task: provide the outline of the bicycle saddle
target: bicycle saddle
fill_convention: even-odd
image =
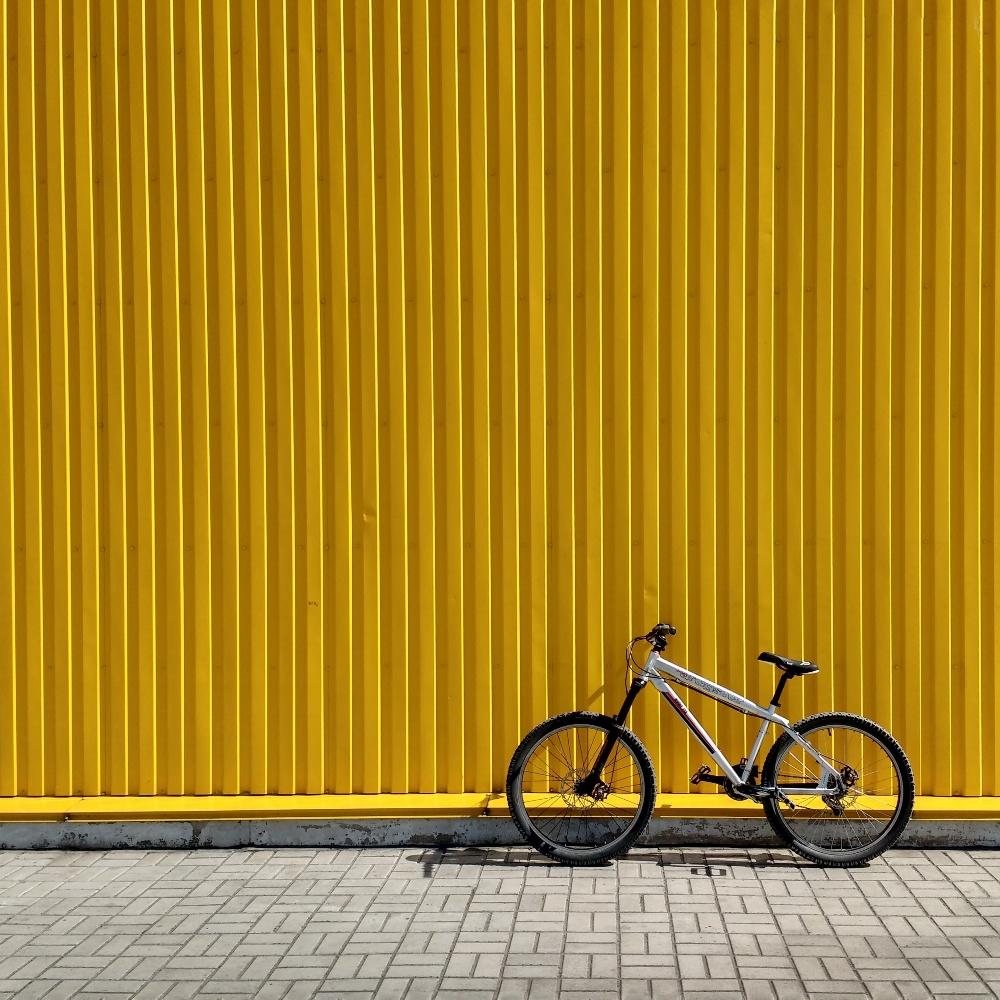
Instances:
[[[762,652],[758,657],[759,661],[771,663],[781,668],[790,676],[797,676],[811,674],[819,671],[819,667],[814,663],[807,661],[801,661],[780,656],[770,652]]]

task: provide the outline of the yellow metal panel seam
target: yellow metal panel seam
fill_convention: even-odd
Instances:
[[[99,220],[97,245],[99,349],[102,382],[98,387],[98,402],[103,425],[99,454],[102,462],[100,537],[103,558],[101,596],[103,625],[99,650],[103,692],[102,713],[101,790],[115,795],[128,792],[130,763],[128,563],[128,479],[126,469],[126,379],[127,375],[122,252],[122,199],[119,75],[119,38],[117,5],[109,0],[96,7],[100,101],[97,114],[100,147],[95,210]]]
[[[602,206],[604,219],[602,252],[609,263],[604,275],[609,294],[604,298],[602,325],[604,416],[604,514],[603,535],[605,578],[603,618],[609,635],[626,635],[632,622],[632,492],[630,424],[631,396],[630,374],[632,321],[630,276],[632,207],[631,202],[631,48],[629,3],[603,5],[604,41],[602,52],[607,70],[603,77],[605,108],[610,109],[609,128],[603,132],[606,182]],[[609,704],[616,698],[609,692]]]
[[[186,528],[184,483],[189,477],[185,432],[182,370],[186,359],[181,331],[178,187],[184,176],[178,172],[177,89],[173,58],[176,46],[173,6],[158,4],[151,10],[144,37],[148,66],[147,93],[150,109],[147,150],[150,188],[151,308],[150,324],[152,388],[153,452],[150,459],[157,499],[154,519],[158,569],[153,588],[157,612],[155,683],[157,723],[155,750],[160,767],[157,792],[179,794],[185,791],[189,715],[185,682],[188,660],[185,597]]]
[[[441,520],[441,531],[437,534],[438,644],[439,673],[437,719],[438,790],[455,793],[465,789],[465,749],[461,722],[465,701],[464,588],[463,543],[464,537],[462,460],[465,429],[462,425],[462,397],[467,388],[462,382],[462,258],[458,172],[459,154],[457,55],[457,6],[455,0],[446,0],[432,16],[432,52],[439,52],[440,63],[434,72],[440,89],[437,125],[439,146],[436,152],[437,211],[431,225],[440,227],[436,241],[439,267],[435,275],[438,300],[434,341],[438,428],[442,431],[435,439],[436,516]]]
[[[248,708],[245,716],[247,737],[246,756],[241,761],[243,790],[261,795],[270,789],[268,706],[268,651],[270,647],[267,529],[266,371],[264,342],[262,273],[263,269],[259,115],[260,91],[258,58],[259,46],[256,4],[246,3],[232,9],[238,17],[238,46],[234,68],[234,86],[239,68],[239,108],[233,108],[234,143],[239,143],[242,156],[234,157],[236,164],[234,200],[242,188],[242,203],[235,212],[237,247],[243,255],[244,273],[236,280],[245,302],[245,334],[237,340],[246,357],[247,436],[248,564],[246,633],[241,636],[241,661],[248,664]]]
[[[893,275],[893,220],[897,192],[893,183],[894,139],[892,93],[894,74],[893,18],[889,7],[876,10],[874,52],[871,57],[875,60],[875,149],[871,151],[875,161],[875,233],[872,266],[867,280],[873,324],[865,338],[872,343],[874,408],[870,448],[873,459],[870,515],[866,533],[873,575],[873,626],[868,655],[883,666],[874,682],[874,695],[866,707],[875,721],[892,729],[894,692],[896,684],[895,656],[896,614],[892,590],[895,541],[892,526],[894,480],[898,473],[893,448],[893,410],[898,406],[892,377],[894,357],[892,282],[881,278]]]
[[[842,65],[843,111],[838,153],[843,163],[840,191],[834,194],[844,200],[846,236],[840,259],[844,298],[839,325],[843,332],[835,358],[835,398],[839,404],[835,417],[839,447],[840,508],[843,512],[838,549],[841,584],[839,616],[835,614],[835,632],[841,636],[840,653],[833,662],[842,680],[835,696],[846,711],[864,712],[862,660],[866,628],[870,623],[865,607],[861,529],[864,484],[861,463],[862,379],[867,358],[863,349],[863,285],[864,125],[864,87],[865,11],[861,5],[850,5],[846,10],[842,49],[837,52]]]
[[[639,286],[635,343],[642,374],[634,389],[636,401],[638,456],[633,472],[639,503],[639,551],[637,555],[634,614],[642,620],[659,621],[661,584],[660,535],[661,480],[659,463],[662,360],[660,354],[660,267],[659,252],[661,235],[659,118],[659,12],[657,6],[646,4],[633,6],[633,31],[639,40],[639,65],[632,70],[641,90],[641,118],[633,132],[640,174],[638,200],[641,223],[641,273],[632,280]],[[654,698],[645,698],[638,713],[645,743],[653,761],[662,759],[660,706]]]
[[[325,35],[321,40],[325,54],[318,62],[326,67],[326,90],[318,90],[319,130],[327,129],[329,146],[328,175],[330,228],[328,305],[324,316],[330,316],[330,328],[324,333],[324,383],[327,387],[326,408],[328,422],[325,449],[331,460],[324,466],[324,485],[333,482],[326,506],[330,557],[325,565],[332,585],[324,587],[324,614],[331,623],[331,635],[324,638],[324,655],[327,679],[327,733],[334,736],[327,739],[327,790],[348,793],[352,788],[353,616],[352,470],[350,417],[351,413],[347,255],[347,207],[344,69],[344,26],[342,5],[323,7],[319,13],[326,18]]]
[[[187,351],[187,385],[185,419],[190,423],[184,436],[192,457],[184,463],[192,474],[185,481],[185,516],[192,528],[186,544],[186,585],[191,593],[190,604],[193,638],[185,664],[185,687],[194,697],[187,718],[190,739],[186,744],[185,785],[200,795],[213,792],[213,773],[222,766],[216,762],[213,729],[217,716],[217,680],[221,672],[213,627],[212,605],[219,600],[214,578],[221,568],[213,559],[211,510],[222,499],[213,494],[213,398],[212,358],[224,337],[221,327],[210,324],[207,199],[208,183],[219,185],[206,177],[206,94],[211,81],[204,79],[205,49],[200,5],[189,1],[183,6],[184,107],[186,135],[178,135],[179,149],[186,146],[187,162],[181,173],[188,183],[187,242],[184,252],[189,270],[187,316]],[[220,376],[218,384],[221,391],[225,379]]]
[[[67,252],[62,39],[63,23],[61,6],[52,5],[42,9],[36,43],[41,42],[39,55],[44,67],[44,88],[38,134],[44,140],[44,159],[39,156],[44,197],[39,199],[39,239],[45,254],[40,258],[39,343],[42,433],[41,446],[49,466],[42,476],[43,528],[43,587],[47,592],[45,626],[43,632],[45,684],[44,723],[47,734],[44,768],[44,786],[49,793],[68,794],[73,790],[72,755],[74,714],[71,705],[74,666],[74,604],[71,541],[72,449],[70,435]]]
[[[278,594],[272,621],[275,631],[274,656],[271,675],[276,681],[271,719],[276,737],[273,746],[272,790],[286,794],[298,791],[296,779],[299,693],[296,684],[301,655],[298,629],[301,592],[298,570],[302,533],[297,522],[296,442],[294,324],[291,271],[294,259],[299,267],[300,248],[294,245],[291,224],[291,147],[299,148],[298,123],[290,119],[288,96],[288,61],[289,31],[284,4],[265,4],[267,19],[266,59],[269,91],[261,105],[266,107],[270,129],[269,162],[264,191],[270,190],[270,241],[273,254],[269,281],[271,330],[269,340],[273,350],[273,408],[271,442],[277,462],[273,481],[275,503],[268,541],[275,554],[272,580]]]
[[[817,567],[817,535],[821,522],[818,512],[822,501],[817,489],[816,465],[823,461],[821,449],[809,447],[810,441],[819,441],[820,416],[816,407],[822,397],[819,382],[822,369],[820,358],[824,346],[816,329],[816,265],[819,223],[818,198],[815,192],[819,167],[819,119],[817,71],[820,65],[818,29],[819,5],[815,4],[805,10],[803,43],[802,134],[801,271],[798,320],[801,331],[801,428],[799,432],[801,519],[799,564],[800,568],[800,599],[799,646],[807,659],[816,659],[817,590],[822,576]],[[807,715],[817,692],[815,684],[796,690],[782,707],[797,715]]]
[[[984,177],[992,202],[993,215],[984,217],[984,261],[992,261],[992,271],[986,270],[983,284],[989,286],[984,305],[983,330],[996,331],[1000,322],[1000,194],[1000,140],[994,127],[983,138],[988,141],[989,154],[984,153]],[[987,487],[984,491],[984,532],[992,543],[983,550],[991,556],[988,568],[991,589],[984,588],[984,650],[996,650],[998,632],[994,610],[997,606],[1000,571],[1000,551],[997,544],[997,529],[1000,524],[1000,463],[992,462],[992,476],[986,474]],[[989,25],[985,46],[986,54],[984,73],[988,81],[983,112],[983,124],[998,122],[1000,103],[1000,10],[994,0],[985,7],[985,24]],[[993,424],[984,429],[995,449],[1000,441],[1000,408],[996,403],[1000,381],[1000,354],[995,337],[983,337],[983,364],[992,388],[989,398],[993,398]],[[993,739],[992,771],[994,780],[988,792],[995,795],[1000,791],[1000,739],[997,726],[987,728]],[[1000,718],[1000,680],[994,671],[992,675],[993,699],[983,708],[995,719]],[[984,667],[989,663],[988,656],[983,656]],[[984,446],[984,455],[994,453]]]
[[[300,793],[307,790],[309,720],[314,707],[308,703],[308,688],[311,682],[308,643],[307,563],[313,554],[307,536],[307,478],[311,478],[306,459],[306,447],[313,435],[308,423],[306,382],[317,375],[316,363],[307,364],[306,340],[316,335],[315,323],[311,329],[306,329],[307,299],[315,293],[316,273],[306,274],[309,239],[314,233],[315,209],[308,220],[302,215],[308,195],[305,189],[316,182],[308,177],[310,159],[315,159],[315,151],[309,149],[309,127],[302,114],[302,105],[313,97],[302,94],[300,66],[303,58],[299,3],[286,3],[282,20],[284,64],[280,84],[284,134],[282,219],[277,225],[284,227],[286,244],[278,266],[283,278],[287,268],[288,282],[282,293],[287,294],[287,307],[279,306],[288,317],[286,354],[287,382],[279,391],[287,396],[287,439],[278,446],[290,456],[292,466],[288,477],[289,499],[286,522],[279,509],[277,539],[291,543],[291,598],[285,617],[295,649],[286,671],[290,698],[286,699],[285,714],[289,720],[287,793]],[[291,533],[284,526],[290,522],[295,527]]]
[[[781,78],[782,101],[776,112],[775,321],[774,379],[783,388],[775,397],[775,471],[781,480],[781,487],[775,490],[775,644],[784,649],[801,651],[793,654],[809,658],[802,645],[803,593],[803,508],[808,496],[802,450],[804,363],[808,355],[804,345],[804,253],[809,234],[805,226],[804,198],[805,176],[805,68],[806,22],[804,5],[788,5],[783,12],[778,68]],[[804,687],[796,684],[786,693],[782,706],[791,715],[802,716]]]
[[[15,152],[18,164],[18,192],[16,200],[21,235],[12,283],[19,300],[19,321],[15,320],[15,342],[21,349],[14,382],[15,406],[20,418],[20,441],[16,447],[15,481],[20,485],[22,512],[16,523],[16,538],[21,557],[13,585],[22,596],[25,612],[20,621],[16,700],[22,725],[18,733],[18,794],[43,795],[46,745],[43,699],[45,695],[43,634],[45,600],[42,575],[43,553],[42,459],[40,417],[39,346],[35,331],[39,322],[38,249],[36,175],[35,97],[32,84],[35,72],[35,29],[33,4],[16,4],[17,65],[21,68],[17,85],[17,131]]]
[[[929,757],[933,762],[928,791],[946,796],[952,792],[952,686],[954,673],[952,616],[939,611],[952,606],[951,555],[951,476],[953,467],[950,444],[952,359],[950,338],[938,335],[949,326],[951,315],[952,245],[953,82],[951,56],[953,21],[951,5],[937,0],[927,5],[929,73],[934,89],[931,120],[926,131],[925,152],[934,168],[934,186],[925,193],[925,210],[932,220],[929,235],[930,289],[923,327],[931,369],[927,374],[930,434],[926,443],[930,459],[924,468],[924,485],[930,508],[924,529],[930,536],[931,559],[924,597],[924,628],[930,660],[933,696],[929,704],[928,732],[932,734]]]
[[[720,76],[729,83],[723,96],[727,107],[727,132],[718,138],[725,151],[725,159],[720,153],[720,172],[725,163],[724,193],[727,207],[725,273],[719,284],[719,316],[726,328],[719,340],[725,344],[725,383],[720,383],[726,407],[726,446],[725,491],[729,496],[745,496],[747,439],[744,423],[747,410],[746,320],[746,258],[747,250],[746,209],[747,192],[744,166],[746,162],[747,80],[747,9],[735,4],[721,15],[727,25],[719,44]],[[725,589],[720,604],[723,616],[722,632],[730,637],[719,649],[727,669],[720,681],[739,692],[747,689],[746,615],[747,611],[746,580],[748,571],[746,505],[730,502],[724,529]],[[724,713],[727,717],[724,730],[727,753],[744,744],[748,736],[744,717],[735,713]]]
[[[757,155],[756,272],[755,359],[756,379],[755,475],[748,485],[755,525],[756,570],[753,590],[755,598],[755,630],[763,649],[772,649],[775,626],[773,548],[774,544],[774,446],[773,431],[774,409],[773,361],[774,355],[774,208],[776,180],[774,170],[775,145],[774,111],[777,98],[775,77],[776,19],[774,0],[760,0],[758,12],[757,55],[759,66],[757,75],[759,117],[750,132],[758,134]],[[759,672],[751,696],[760,700],[767,696],[768,679]]]
[[[401,89],[401,45],[399,11],[391,5],[373,6],[373,97],[381,97],[375,104],[375,131],[387,138],[376,150],[375,170],[378,241],[384,261],[378,291],[379,394],[383,423],[379,431],[380,475],[389,486],[384,495],[381,542],[382,570],[382,650],[391,656],[379,665],[391,682],[392,695],[382,700],[381,719],[386,765],[381,788],[368,791],[408,788],[410,762],[407,706],[412,689],[410,681],[410,643],[407,586],[410,556],[407,511],[410,493],[407,454],[407,408],[405,287]]]
[[[406,598],[410,556],[406,514],[409,501],[407,452],[407,399],[405,281],[404,240],[409,236],[404,222],[401,87],[401,45],[399,12],[390,6],[374,7],[373,36],[377,40],[375,80],[383,79],[375,120],[376,132],[385,136],[376,167],[376,203],[381,206],[380,233],[382,264],[378,293],[380,326],[379,383],[384,423],[379,433],[380,473],[392,487],[385,493],[384,510],[382,597],[383,650],[392,652],[392,661],[380,664],[392,678],[393,695],[382,703],[382,738],[387,764],[382,789],[408,788],[410,763],[407,703],[411,692],[409,612]]]
[[[0,54],[4,62],[0,70],[0,413],[5,416],[0,428],[0,701],[8,706],[8,717],[0,738],[0,796],[14,796],[17,792],[17,743],[18,721],[16,693],[17,651],[15,623],[17,619],[15,512],[14,402],[13,384],[14,368],[12,305],[13,299],[10,270],[11,244],[9,168],[8,162],[12,126],[8,116],[8,74],[12,61],[9,56],[8,13],[5,8],[0,14]]]
[[[358,363],[353,366],[352,396],[359,400],[356,439],[352,439],[352,451],[358,463],[358,501],[355,513],[357,536],[355,544],[360,550],[355,584],[360,595],[355,618],[355,635],[360,637],[354,661],[356,699],[354,741],[355,782],[352,790],[376,792],[382,788],[382,767],[380,709],[383,652],[380,639],[381,582],[380,576],[381,508],[380,473],[377,457],[377,432],[380,409],[377,391],[375,341],[378,320],[375,293],[376,268],[374,226],[374,197],[371,29],[368,14],[361,3],[354,4],[354,34],[351,42],[356,131],[355,169],[356,235],[348,257],[356,263],[356,278]]]
[[[300,726],[305,735],[298,746],[305,759],[300,761],[299,789],[318,794],[327,788],[324,761],[325,724],[323,619],[324,613],[323,567],[326,549],[323,519],[323,350],[320,323],[320,253],[318,231],[311,221],[317,218],[319,202],[317,153],[316,56],[317,43],[313,4],[300,0],[298,8],[297,52],[300,132],[302,146],[301,193],[303,280],[303,329],[302,342],[304,391],[305,537],[305,673],[305,704],[299,706]]]
[[[584,470],[576,470],[585,492],[585,513],[577,522],[585,555],[584,582],[584,592],[578,599],[578,659],[581,663],[576,691],[579,708],[597,711],[604,710],[605,642],[603,623],[604,594],[603,485],[604,480],[603,415],[603,352],[604,276],[602,212],[603,186],[603,132],[601,106],[604,83],[601,24],[604,10],[600,0],[583,8],[583,89],[577,98],[582,108],[583,188],[585,222],[581,235],[584,260],[582,360],[577,362],[584,368],[583,385],[577,401],[577,426],[582,428],[588,443],[583,452]]]
[[[683,663],[687,660],[688,640],[681,623],[690,621],[689,570],[688,436],[689,432],[687,380],[690,264],[688,258],[689,134],[689,80],[688,7],[684,3],[670,6],[669,16],[662,19],[670,70],[661,83],[660,111],[669,114],[665,140],[669,182],[666,208],[669,227],[664,262],[667,269],[665,278],[669,312],[660,356],[667,370],[669,393],[660,400],[660,413],[668,422],[657,457],[665,473],[660,537],[676,555],[665,568],[663,612],[669,621],[677,620],[680,630],[670,651],[671,658]],[[665,737],[660,751],[669,771],[661,778],[661,787],[683,787],[689,777],[689,739],[685,728],[670,720],[665,723]],[[612,705],[617,691],[610,689],[607,704]],[[605,636],[610,651],[614,648],[612,634]]]
[[[408,193],[404,188],[404,208],[410,208],[404,232],[409,268],[407,295],[410,310],[408,356],[411,360],[407,423],[410,446],[408,465],[411,528],[408,591],[409,606],[408,629],[411,649],[408,728],[410,765],[408,791],[433,792],[437,787],[437,618],[436,597],[435,439],[438,432],[435,419],[434,288],[434,257],[428,245],[431,228],[432,179],[429,15],[426,0],[404,7],[405,33],[403,43],[404,65],[409,68],[410,87],[403,86],[403,120],[411,123],[411,146],[407,151],[411,168],[404,172],[404,183],[409,180]]]
[[[876,428],[880,413],[877,395],[876,346],[874,339],[868,335],[874,321],[877,229],[871,223],[870,204],[878,200],[877,77],[878,12],[870,9],[864,16],[859,75],[863,94],[862,107],[872,107],[859,131],[859,141],[863,154],[863,165],[858,172],[861,182],[859,279],[860,318],[858,392],[859,403],[857,439],[858,498],[857,540],[860,574],[858,591],[861,596],[858,663],[871,662],[875,656],[878,596],[874,565],[876,541],[873,537],[873,499],[879,488],[875,466],[875,433],[864,433],[867,427]],[[876,689],[871,673],[860,669],[859,674],[859,704],[864,712],[874,716],[876,707]],[[891,607],[884,616],[891,623]]]
[[[903,455],[904,496],[902,517],[905,554],[903,562],[904,581],[902,662],[910,680],[907,685],[904,722],[900,734],[914,769],[919,793],[929,787],[929,775],[923,770],[923,687],[931,672],[922,668],[925,628],[922,603],[925,567],[922,434],[923,388],[922,338],[915,334],[923,325],[923,277],[922,273],[923,235],[923,102],[911,96],[924,93],[923,0],[918,0],[905,9],[906,89],[910,97],[905,104],[907,118],[904,153],[904,241],[900,252],[906,254],[903,305],[903,329],[910,332],[904,346]]]
[[[274,142],[272,70],[273,26],[276,4],[253,4],[256,20],[257,45],[256,118],[259,164],[260,271],[256,275],[248,269],[247,282],[259,285],[262,391],[264,414],[261,447],[266,457],[269,474],[264,483],[266,497],[262,547],[267,554],[267,648],[266,653],[267,697],[264,704],[266,742],[267,794],[289,791],[282,766],[287,740],[294,735],[285,721],[293,664],[287,648],[288,629],[283,627],[282,617],[288,602],[287,553],[281,544],[288,541],[281,529],[287,524],[287,503],[279,503],[278,490],[283,490],[287,501],[288,481],[288,458],[279,456],[278,433],[289,433],[287,413],[279,428],[278,377],[278,337],[275,287],[280,278],[281,262],[276,266],[275,218],[281,224],[281,216],[275,209],[273,148],[278,145],[278,156],[287,157],[287,143]],[[289,265],[284,261],[286,277]]]
[[[192,331],[196,322],[193,313],[205,304],[196,302],[196,271],[204,264],[204,225],[194,232],[184,209],[203,189],[203,176],[193,184],[185,169],[187,156],[186,107],[183,68],[175,56],[187,57],[183,10],[176,2],[164,22],[170,41],[167,58],[156,59],[158,127],[161,161],[167,168],[170,198],[163,198],[163,168],[160,172],[160,228],[171,227],[163,258],[162,295],[166,304],[163,338],[164,425],[170,459],[157,465],[168,475],[167,503],[159,507],[170,527],[161,537],[168,538],[167,580],[175,573],[176,585],[157,586],[167,594],[166,604],[181,627],[164,629],[165,634],[178,633],[177,654],[159,658],[161,666],[166,663],[172,681],[160,734],[169,749],[160,756],[171,759],[172,781],[178,790],[195,789],[197,752],[195,724],[204,676],[197,669],[197,646],[204,641],[204,622],[198,620],[194,602],[193,568],[199,560],[193,521],[198,515],[193,486],[205,482],[206,444],[195,436],[196,395],[205,388],[204,358],[196,372]],[[169,703],[180,705],[179,718],[183,720],[180,746],[172,737],[174,728]],[[159,19],[156,25],[156,42],[163,38]],[[187,246],[196,240],[200,245],[188,256]],[[170,479],[171,463],[176,461],[177,477]]]
[[[79,627],[76,631],[78,669],[74,677],[73,700],[79,723],[73,728],[74,793],[99,794],[102,789],[101,771],[103,735],[101,721],[102,691],[101,670],[102,616],[100,533],[100,452],[98,418],[99,377],[96,322],[94,175],[93,125],[91,113],[93,84],[90,5],[78,5],[72,9],[73,110],[72,114],[73,156],[76,166],[74,181],[77,210],[74,222],[76,267],[74,276],[76,324],[75,366],[79,379],[77,420],[71,411],[69,418],[79,436],[78,455],[79,525],[75,531],[74,548],[79,554]]]
[[[525,86],[524,94],[525,136],[525,185],[523,203],[526,212],[522,249],[526,260],[524,296],[527,304],[520,355],[526,376],[522,384],[526,405],[524,413],[525,454],[521,482],[521,512],[526,558],[522,566],[522,618],[525,624],[523,665],[530,671],[522,686],[531,726],[545,718],[548,713],[548,665],[549,647],[546,625],[549,612],[548,544],[550,540],[545,487],[547,443],[546,366],[545,346],[548,329],[545,305],[547,290],[545,267],[545,150],[543,16],[541,0],[528,0],[524,14]]]
[[[688,381],[689,403],[688,485],[702,501],[690,513],[688,525],[691,560],[689,567],[690,594],[688,628],[691,634],[688,649],[692,667],[712,679],[716,678],[718,630],[716,580],[717,457],[716,402],[716,265],[717,177],[716,162],[717,92],[716,12],[712,5],[697,5],[689,23],[691,59],[690,78],[691,100],[701,110],[690,118],[690,176],[689,215],[690,277],[698,291],[691,295],[688,319]],[[719,718],[717,703],[693,692],[684,699],[710,732],[716,732]],[[713,794],[717,789],[706,782],[698,791]],[[688,735],[689,748],[694,736]]]
[[[964,356],[959,360],[960,432],[955,431],[962,469],[960,485],[962,501],[956,515],[961,524],[962,575],[958,582],[963,600],[956,607],[961,654],[962,742],[959,748],[959,780],[953,780],[952,794],[983,795],[982,626],[981,617],[982,481],[982,342],[982,252],[983,182],[982,169],[983,9],[981,0],[969,0],[960,11],[960,43],[956,45],[955,74],[965,102],[959,113],[961,128],[956,154],[961,172],[955,186],[964,193],[962,243],[959,247],[963,265],[959,273],[964,286],[956,290],[962,306],[954,321],[955,334]]]
[[[522,673],[519,663],[524,643],[519,587],[521,569],[520,490],[520,470],[518,460],[518,429],[520,425],[519,388],[519,279],[516,256],[519,237],[517,156],[515,111],[517,88],[516,29],[514,0],[502,0],[497,9],[498,115],[498,161],[500,210],[497,249],[499,260],[499,382],[499,450],[501,567],[502,625],[498,627],[499,661],[505,673],[497,672],[493,690],[504,695],[498,699],[503,754],[512,753],[520,740],[523,700]],[[494,764],[494,788],[503,788],[507,770],[501,759]]]
[[[207,96],[206,143],[211,139],[213,157],[208,165],[214,198],[206,200],[212,210],[208,250],[214,254],[218,289],[210,308],[218,334],[210,339],[219,388],[212,422],[217,431],[210,438],[213,491],[224,514],[212,553],[213,593],[217,593],[212,638],[213,664],[219,664],[217,678],[213,683],[211,726],[213,757],[217,763],[211,778],[211,791],[237,795],[243,788],[241,750],[245,737],[242,727],[246,661],[241,655],[240,635],[244,625],[240,598],[246,547],[245,523],[240,510],[240,363],[237,332],[233,127],[234,109],[230,83],[236,68],[230,52],[239,43],[233,32],[228,4],[214,4],[207,22],[212,37],[208,46],[212,77],[203,83]]]
[[[130,203],[129,287],[125,294],[131,307],[126,326],[133,366],[130,405],[127,415],[127,467],[131,480],[130,489],[135,498],[134,541],[129,543],[129,614],[135,626],[136,659],[135,684],[129,686],[130,712],[135,714],[135,725],[129,728],[130,755],[129,793],[157,794],[162,763],[157,756],[157,688],[156,679],[158,618],[155,595],[157,557],[155,523],[156,506],[153,458],[153,369],[151,317],[150,228],[150,200],[147,175],[147,103],[145,7],[139,0],[129,0],[127,11],[129,170],[125,184]]]
[[[545,391],[547,438],[545,477],[548,484],[548,560],[547,671],[551,690],[549,714],[574,710],[587,693],[576,691],[575,676],[577,656],[576,606],[576,555],[574,541],[577,530],[577,473],[574,451],[574,429],[578,411],[575,387],[575,260],[579,241],[574,224],[573,129],[573,10],[568,0],[545,8],[544,69],[553,82],[544,88],[547,98],[545,112],[553,117],[552,125],[545,124],[545,224],[561,234],[560,244],[548,240],[545,271],[552,281],[545,289],[546,351]]]
[[[476,3],[468,6],[469,113],[467,154],[469,163],[471,262],[469,279],[471,303],[466,372],[470,389],[467,413],[472,445],[471,489],[467,495],[466,529],[471,553],[471,585],[477,598],[467,606],[466,671],[466,702],[464,717],[470,725],[466,787],[483,788],[492,787],[493,706],[492,687],[493,630],[491,464],[490,267],[491,234],[489,221],[488,136],[488,97],[486,37],[486,3]]]
[[[833,363],[836,335],[834,327],[835,263],[835,182],[834,178],[836,53],[835,6],[832,0],[823,0],[817,13],[815,190],[816,204],[815,235],[814,317],[805,316],[804,337],[815,339],[815,436],[812,445],[815,454],[814,563],[815,633],[814,648],[804,650],[818,663],[833,664],[836,639],[833,618],[835,580],[833,575],[835,527],[833,495],[834,410]],[[827,669],[817,679],[805,698],[806,712],[812,713],[834,701],[834,672]]]

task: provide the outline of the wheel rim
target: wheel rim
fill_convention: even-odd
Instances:
[[[903,806],[902,779],[898,762],[883,743],[862,729],[846,725],[822,727],[800,734],[840,776],[837,781],[827,778],[832,790],[828,796],[787,794],[796,807],[793,812],[786,804],[776,801],[776,812],[797,841],[818,852],[833,856],[868,851],[888,834]],[[779,785],[820,785],[821,769],[809,753],[796,743],[791,743],[775,762],[775,783]]]
[[[547,734],[532,747],[514,783],[515,804],[522,820],[546,843],[566,854],[589,852],[616,843],[631,832],[641,816],[648,794],[642,775],[640,762],[634,750],[621,739],[617,741],[601,774],[603,788],[595,789],[595,795],[582,794],[576,786],[578,781],[589,774],[609,732],[601,727],[576,724],[562,727]]]

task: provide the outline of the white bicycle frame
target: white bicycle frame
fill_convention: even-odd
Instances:
[[[821,770],[821,784],[813,787],[778,786],[785,795],[827,795],[838,786],[840,775],[811,745],[792,729],[789,720],[777,714],[778,705],[772,703],[766,707],[759,705],[735,692],[665,659],[655,649],[650,651],[640,676],[659,691],[711,756],[713,760],[735,787],[744,784],[749,778],[769,725],[774,724],[781,728],[817,762]],[[719,749],[715,742],[666,680],[664,675],[687,687],[745,714],[761,718],[762,723],[742,774],[737,772]],[[832,776],[832,785],[827,783]]]

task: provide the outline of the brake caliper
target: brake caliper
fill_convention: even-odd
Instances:
[[[836,794],[824,795],[823,800],[837,818],[841,817],[845,812],[844,800],[849,794],[853,800],[857,793],[852,794],[850,790],[858,783],[858,772],[852,768],[845,765],[839,772],[838,788]],[[832,775],[828,778],[828,783],[835,781]]]

